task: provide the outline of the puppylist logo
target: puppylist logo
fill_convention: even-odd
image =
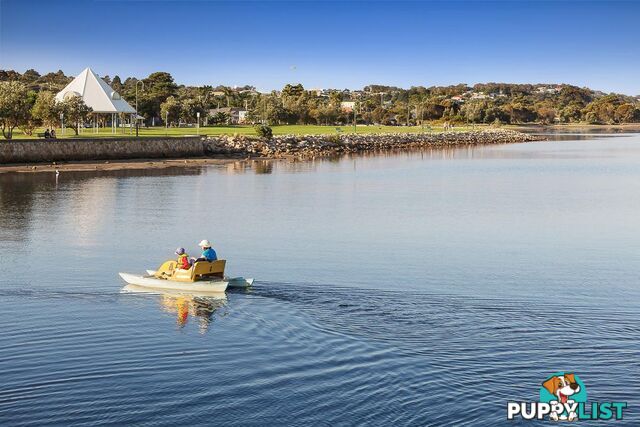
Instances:
[[[507,420],[513,420],[519,418],[526,420],[540,420],[547,419],[554,421],[599,420],[623,420],[623,410],[627,407],[627,402],[592,402],[587,405],[587,393],[585,385],[577,375],[567,372],[557,372],[543,381],[539,391],[540,402],[520,402],[508,401],[507,406]]]

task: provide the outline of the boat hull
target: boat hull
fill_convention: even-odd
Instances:
[[[223,292],[227,289],[228,281],[222,280],[204,280],[193,282],[180,282],[163,279],[159,279],[152,276],[144,276],[126,273],[119,273],[120,277],[129,284],[157,290],[175,290],[185,292],[207,292],[218,293]]]
[[[224,277],[224,281],[228,282],[228,288],[246,288],[252,286],[254,282],[254,278],[250,278],[238,277],[232,278]],[[156,274],[156,270],[146,270],[147,274],[152,276]]]

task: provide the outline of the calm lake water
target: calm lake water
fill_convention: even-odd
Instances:
[[[537,401],[540,383],[554,371],[575,371],[587,386],[590,401],[627,401],[630,408],[616,425],[640,425],[640,224],[640,135],[579,137],[566,134],[558,141],[367,156],[299,163],[240,163],[206,168],[84,173],[30,174],[0,175],[0,237],[3,260],[0,293],[0,425],[466,425],[506,425],[506,401]],[[227,292],[226,300],[121,293],[120,271],[142,272],[173,256],[174,247],[184,246],[194,255],[201,238],[211,239],[231,274],[258,278],[253,290]]]

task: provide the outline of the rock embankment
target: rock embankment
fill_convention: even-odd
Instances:
[[[88,161],[151,158],[173,158],[200,157],[205,155],[203,142],[200,137],[194,136],[192,137],[165,137],[143,138],[120,137],[99,139],[93,138],[22,140],[0,141],[0,165],[20,163],[39,163],[57,161]]]
[[[204,140],[204,150],[210,155],[228,155],[270,157],[288,157],[305,158],[327,156],[374,151],[472,145],[516,143],[542,140],[543,138],[511,130],[495,129],[477,131],[432,133],[378,134],[314,135],[288,135],[276,136],[269,140],[263,139],[248,138],[243,136],[232,136],[209,137]]]

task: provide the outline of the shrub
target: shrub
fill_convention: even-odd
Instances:
[[[268,139],[272,139],[273,133],[272,128],[266,125],[256,125],[255,128],[256,134],[260,137]]]
[[[336,145],[340,145],[342,144],[342,140],[340,136],[341,135],[335,134],[329,134],[331,135],[327,135],[324,137],[325,141],[329,142]]]

